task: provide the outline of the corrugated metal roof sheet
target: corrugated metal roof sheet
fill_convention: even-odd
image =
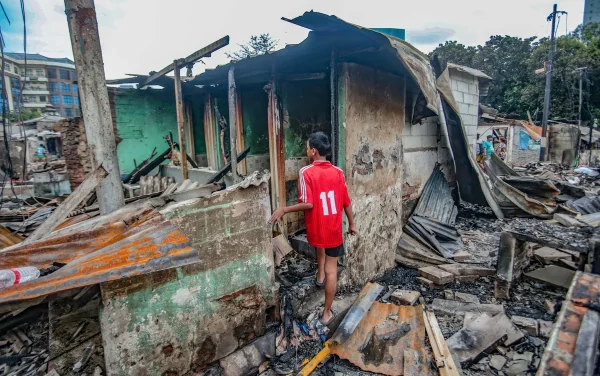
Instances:
[[[274,65],[280,70],[292,65],[305,69],[310,64],[314,65],[318,63],[328,67],[332,44],[336,46],[336,50],[341,54],[352,52],[352,58],[360,63],[380,67],[397,74],[408,74],[420,89],[426,100],[427,116],[437,115],[437,93],[434,74],[427,56],[410,44],[398,38],[380,32],[347,22],[337,17],[311,11],[295,18],[284,20],[313,30],[305,40],[299,44],[286,46],[286,48],[267,54],[251,57],[219,66],[211,70],[207,70],[188,82],[195,85],[207,85],[226,82],[229,68],[234,63],[236,68],[236,80],[242,79],[261,74],[270,75]]]
[[[452,63],[448,63],[447,65],[449,69],[454,69],[471,75],[481,79],[488,80],[493,80],[493,78],[486,74],[484,72],[477,69]]]

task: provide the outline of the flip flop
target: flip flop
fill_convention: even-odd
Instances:
[[[322,288],[325,286],[325,278],[322,283],[319,283],[318,280],[318,271],[315,275],[315,282],[314,282],[317,287]]]
[[[320,321],[322,325],[327,326],[335,319],[338,313],[335,310],[331,309],[332,316],[330,318],[327,322],[323,322],[320,318],[319,321]]]

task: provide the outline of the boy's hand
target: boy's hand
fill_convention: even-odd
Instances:
[[[276,222],[285,215],[285,210],[284,212],[283,208],[278,208],[273,212],[272,216],[269,221],[269,224],[273,224]]]
[[[348,229],[348,233],[351,235],[356,235],[358,233],[355,226],[354,225],[350,225]]]

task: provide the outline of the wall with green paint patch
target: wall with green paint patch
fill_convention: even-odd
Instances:
[[[268,94],[261,87],[254,87],[246,88],[241,90],[242,117],[244,132],[244,142],[246,147],[251,147],[249,155],[261,155],[269,153],[268,126]]]
[[[187,236],[190,247],[197,249],[199,262],[146,275],[111,281],[101,285],[103,304],[100,316],[107,371],[110,375],[143,375],[186,374],[191,371],[199,371],[207,365],[229,354],[264,333],[266,325],[266,309],[275,305],[278,297],[274,279],[273,253],[270,230],[264,225],[272,212],[267,182],[258,186],[219,192],[209,197],[172,204],[158,210]]]
[[[111,104],[114,108],[117,135],[121,140],[117,146],[117,157],[122,174],[127,174],[135,168],[134,158],[138,164],[149,157],[153,149],[157,147],[157,153],[161,153],[168,147],[164,137],[171,132],[178,143],[178,137],[176,111],[173,93],[165,89],[161,90],[139,90],[127,89],[125,90],[111,90]],[[194,134],[195,146],[197,154],[205,153],[206,148],[204,143],[203,124],[203,102],[199,99],[193,102]]]
[[[194,143],[196,155],[202,154],[206,154],[206,146],[204,134],[204,95],[194,95],[196,96],[186,97],[186,101],[190,103],[192,107],[193,132],[194,134]]]
[[[322,131],[329,135],[331,127],[330,120],[331,116],[330,91],[329,80],[318,80],[283,82],[281,93],[284,104],[284,118],[285,158],[301,157],[306,155],[306,141],[309,135],[314,132]]]

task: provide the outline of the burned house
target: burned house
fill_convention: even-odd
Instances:
[[[297,202],[298,171],[307,164],[305,141],[312,132],[323,131],[333,140],[332,162],[344,170],[357,218],[359,237],[346,239],[348,252],[347,267],[341,275],[344,283],[361,283],[393,266],[395,247],[401,232],[403,198],[409,201],[415,199],[438,161],[439,129],[437,119],[437,95],[434,75],[426,56],[400,39],[350,24],[333,16],[310,12],[288,21],[311,30],[307,40],[278,51],[229,63],[182,82],[186,119],[186,145],[200,167],[190,170],[190,176],[201,177],[223,168],[231,158],[230,138],[235,136],[238,154],[249,147],[248,155],[238,166],[238,173],[243,175],[267,169],[271,172],[271,205],[275,208]],[[156,84],[165,85],[163,90],[110,89],[119,141],[118,152],[122,174],[128,173],[156,147],[163,148],[165,134],[176,131],[174,119],[175,111],[171,78],[162,77]],[[285,226],[279,232],[292,234],[303,229],[302,214],[287,214]],[[179,167],[161,166],[161,173],[178,179],[181,174]],[[118,80],[110,83],[136,82],[142,87],[147,76]],[[232,135],[228,125],[235,113],[236,131]],[[229,94],[236,97],[234,112],[229,107]],[[228,76],[233,71],[235,90],[231,91]],[[447,171],[452,171],[452,160],[446,160]]]

